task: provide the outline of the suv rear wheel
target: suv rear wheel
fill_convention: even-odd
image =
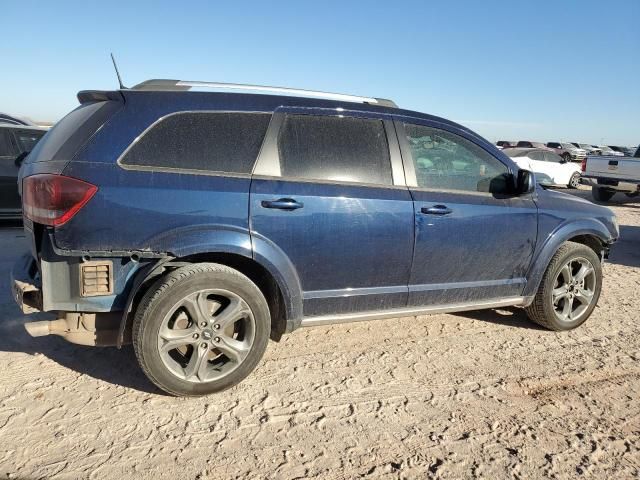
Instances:
[[[270,315],[267,303],[262,293],[254,283],[239,272],[223,265],[208,263],[202,263],[179,268],[162,277],[145,293],[137,310],[133,325],[133,341],[135,352],[141,367],[150,380],[161,389],[173,395],[196,396],[217,392],[237,384],[253,370],[263,355],[268,341],[270,328]]]
[[[574,242],[566,242],[558,250],[548,266],[532,304],[526,308],[527,315],[532,320],[542,326],[555,331],[568,330],[575,328],[584,323],[591,314],[598,301],[602,285],[602,271],[600,259],[590,247]]]

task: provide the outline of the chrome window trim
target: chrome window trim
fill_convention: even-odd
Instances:
[[[281,126],[284,121],[284,113],[276,110],[273,114],[269,124],[260,150],[252,172],[252,176],[257,177],[265,176],[270,177],[280,177],[281,173],[278,150],[277,146],[278,134]]]
[[[320,180],[295,177],[288,177],[268,175],[253,175],[252,178],[260,180],[267,180],[287,182],[298,183],[306,183],[330,185],[359,187],[396,190],[401,190],[406,191],[407,187],[404,185],[388,185],[364,183],[333,180]]]
[[[198,113],[207,114],[227,114],[234,113],[257,114],[269,115],[273,116],[274,112],[264,111],[242,110],[182,110],[171,112],[158,118],[149,125],[130,143],[120,155],[116,161],[117,165],[124,170],[137,171],[147,171],[171,173],[180,173],[196,175],[217,176],[227,176],[245,178],[251,178],[251,172],[247,173],[237,172],[227,172],[215,170],[205,170],[176,167],[167,167],[140,165],[129,165],[122,162],[130,150],[150,131],[161,122],[170,117],[178,115]],[[270,119],[258,156],[254,161],[252,169],[255,168],[256,163],[268,132],[272,119]]]

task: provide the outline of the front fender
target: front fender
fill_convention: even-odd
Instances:
[[[546,236],[534,257],[527,276],[527,282],[523,294],[524,297],[531,297],[535,295],[537,291],[543,276],[554,254],[563,243],[577,236],[586,235],[590,235],[599,239],[604,244],[611,243],[614,239],[610,231],[604,223],[596,218],[583,218],[575,220],[569,220],[560,224]]]

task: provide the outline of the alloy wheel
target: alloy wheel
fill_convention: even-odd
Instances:
[[[173,306],[165,316],[158,332],[158,349],[163,363],[174,375],[183,380],[200,383],[218,380],[236,369],[245,359],[249,353],[255,339],[256,324],[252,311],[246,302],[239,296],[229,291],[218,289],[203,289],[190,294]]]
[[[578,173],[574,173],[576,174],[573,174],[570,180],[570,186],[573,188],[578,188],[580,184],[580,176]]]
[[[557,275],[552,293],[552,300],[555,314],[558,320],[562,322],[574,322],[579,320],[588,310],[595,296],[597,279],[595,270],[590,261],[581,257],[572,259],[561,268]]]

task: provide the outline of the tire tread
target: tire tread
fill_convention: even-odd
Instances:
[[[149,307],[164,295],[166,291],[176,283],[183,281],[194,275],[211,272],[220,273],[236,277],[240,280],[249,283],[262,297],[262,292],[250,279],[238,271],[225,265],[212,263],[199,263],[178,268],[162,276],[154,283],[150,287],[144,295],[136,309],[132,327],[132,341],[135,354],[142,370],[155,386],[166,392],[176,396],[202,396],[198,393],[189,394],[182,391],[175,391],[163,384],[155,377],[142,352],[144,320]]]
[[[558,266],[565,261],[567,255],[581,251],[586,251],[593,252],[590,248],[580,243],[568,241],[562,244],[555,253],[544,274],[534,298],[533,302],[525,308],[525,310],[529,319],[541,326],[554,331],[560,331],[565,329],[559,327],[551,321],[552,317],[549,312],[546,311],[545,306],[548,296],[552,293],[548,290],[553,289],[553,276]]]

